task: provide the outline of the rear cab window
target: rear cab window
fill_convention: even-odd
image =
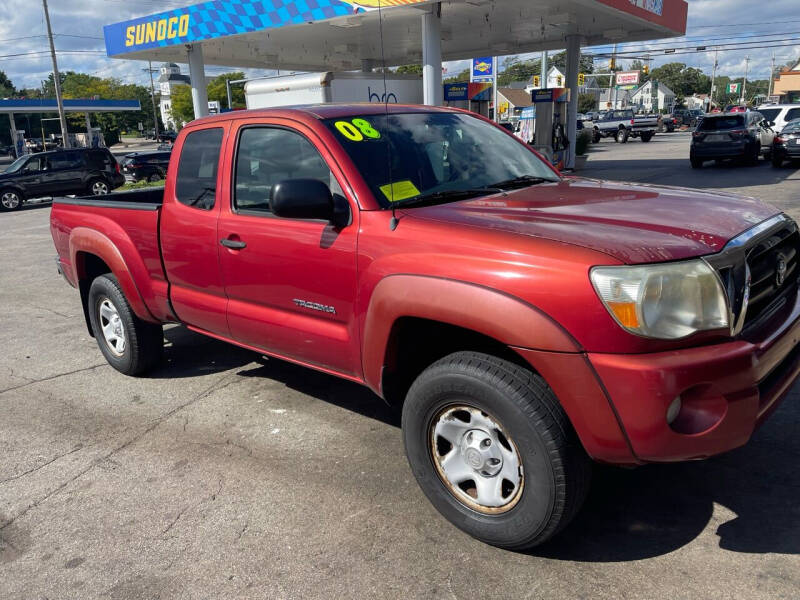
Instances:
[[[204,210],[210,210],[215,206],[217,176],[223,133],[223,128],[208,128],[189,133],[184,140],[178,167],[175,192],[177,200],[184,205]]]

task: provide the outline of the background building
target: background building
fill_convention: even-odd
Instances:
[[[191,84],[189,76],[181,74],[180,67],[174,63],[163,63],[160,67],[160,74],[158,79],[158,83],[160,92],[160,113],[162,122],[167,130],[176,130],[177,128],[170,111],[171,107],[171,96],[174,89],[178,86]]]
[[[800,102],[800,61],[791,68],[793,69],[782,71],[775,79],[773,85],[773,96],[777,96],[776,100],[783,103],[791,103]]]
[[[656,91],[656,98],[653,97],[653,81],[651,80],[641,86],[630,95],[630,104],[643,108],[646,112],[664,111],[671,112],[675,103],[675,93],[663,83],[658,83]]]

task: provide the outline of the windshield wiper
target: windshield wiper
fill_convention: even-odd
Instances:
[[[526,187],[547,182],[551,183],[557,181],[552,179],[528,175],[523,175],[514,178],[492,184],[492,187],[500,188],[505,190]]]
[[[402,207],[417,206],[467,199],[490,194],[503,193],[503,190],[495,186],[487,187],[440,191],[392,202],[390,207],[398,208]]]

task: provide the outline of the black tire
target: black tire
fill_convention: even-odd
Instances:
[[[592,143],[598,143],[601,139],[601,135],[598,129],[593,130]]]
[[[777,153],[773,152],[771,158],[771,163],[774,168],[782,168],[784,162],[783,160]]]
[[[586,495],[591,477],[591,462],[582,447],[567,417],[553,393],[541,377],[513,363],[478,352],[458,352],[439,360],[424,371],[411,386],[403,407],[402,426],[406,453],[412,470],[422,490],[441,514],[457,527],[485,543],[513,550],[523,550],[543,543],[564,528],[578,511]],[[440,452],[433,440],[433,426],[439,415],[449,407],[462,404],[496,422],[508,436],[507,445],[514,448],[521,459],[522,474],[515,498],[508,508],[479,510],[468,505],[449,488],[435,463],[434,452]]]
[[[641,135],[641,141],[646,143],[651,141],[652,137],[653,139],[654,133],[652,132],[643,132]]]
[[[161,180],[162,178],[160,174],[158,173],[154,173],[150,175],[149,175],[147,179],[147,181],[153,183]]]
[[[752,149],[747,153],[746,157],[746,161],[748,165],[754,166],[758,164],[761,152],[761,148],[760,141],[752,146]]]
[[[629,135],[629,131],[625,128],[620,128],[615,135],[615,141],[622,144],[627,143]]]
[[[690,162],[693,169],[698,169],[702,168],[704,161],[700,159],[694,157],[690,157]]]
[[[5,188],[7,189],[0,189],[0,211],[10,211],[19,210],[22,206],[24,202],[24,198],[21,193],[14,189]]]
[[[101,178],[92,178],[87,184],[87,190],[89,195],[106,195],[110,193],[111,189],[111,185],[105,180]]]
[[[135,315],[124,295],[115,276],[110,273],[98,277],[92,282],[88,296],[88,310],[92,329],[99,348],[111,366],[122,373],[133,376],[145,373],[160,362],[163,351],[163,330],[161,325],[145,322]],[[124,334],[124,344],[118,353],[107,340],[103,330],[103,324],[113,324],[100,311],[107,301],[115,311]]]

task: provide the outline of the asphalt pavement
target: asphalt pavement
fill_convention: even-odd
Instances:
[[[175,326],[167,330],[166,362],[149,377],[134,380],[109,368],[86,329],[77,293],[56,275],[48,223],[50,209],[46,204],[0,215],[0,529],[0,599],[133,598],[632,598],[797,598],[800,587],[800,391],[798,387],[746,447],[708,461],[627,470],[597,466],[588,501],[576,521],[553,542],[526,554],[498,550],[469,538],[441,518],[418,489],[404,457],[397,415],[362,387],[217,342]],[[738,191],[767,200],[800,218],[800,171],[796,168],[710,166],[694,172],[688,162],[688,135],[675,133],[621,145],[605,140],[594,146],[583,175]]]

